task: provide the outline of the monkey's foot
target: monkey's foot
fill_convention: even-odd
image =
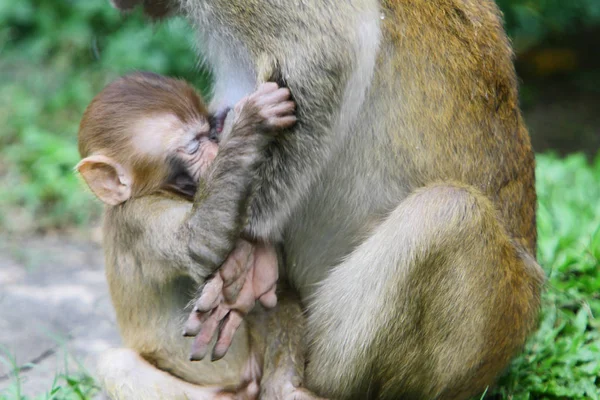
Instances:
[[[259,386],[256,381],[252,381],[232,391],[223,391],[217,394],[214,400],[254,400],[258,399],[259,391]]]
[[[326,400],[326,399],[318,396],[306,389],[297,387],[291,382],[279,382],[279,384],[273,382],[261,384],[260,400],[282,400],[280,399],[288,400]]]

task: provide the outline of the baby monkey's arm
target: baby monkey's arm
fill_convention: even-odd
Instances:
[[[235,249],[231,251],[229,244],[239,236],[246,224],[246,211],[255,183],[256,170],[264,159],[266,147],[277,133],[295,123],[294,103],[289,100],[289,90],[278,87],[276,83],[265,83],[260,86],[256,92],[241,100],[234,109],[233,121],[223,132],[218,154],[210,168],[206,178],[199,186],[195,211],[191,215],[200,215],[198,219],[191,218],[184,228],[184,233],[195,231],[194,244],[201,269],[219,270],[203,289],[185,326],[185,335],[196,336],[192,350],[192,359],[197,360],[204,358],[208,350],[208,346],[215,332],[219,328],[219,338],[212,354],[213,360],[224,356],[244,315],[250,311],[258,299],[267,307],[276,305],[275,286],[278,275],[277,256],[273,247],[266,245],[252,245],[242,240],[238,241]]]
[[[195,205],[191,216],[186,225],[186,233],[193,234],[193,242],[195,259],[202,267],[215,271],[219,268],[232,250],[231,245],[239,237],[247,222],[247,205],[255,186],[256,170],[266,157],[265,148],[281,130],[295,124],[294,103],[289,100],[290,94],[288,89],[280,88],[274,83],[265,83],[260,86],[257,91],[240,101],[234,109],[235,114],[230,132],[224,132],[217,156],[211,166],[205,180],[201,180],[195,199]]]

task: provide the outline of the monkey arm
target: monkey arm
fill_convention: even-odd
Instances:
[[[188,235],[190,253],[201,265],[214,271],[221,265],[234,246],[242,230],[247,224],[247,212],[249,201],[255,188],[257,171],[265,157],[265,149],[279,131],[295,123],[296,119],[293,113],[295,106],[289,99],[289,90],[280,88],[274,83],[265,83],[253,94],[241,100],[235,107],[233,122],[222,134],[224,138],[206,179],[200,182],[191,217],[184,228]]]
[[[218,154],[210,168],[207,178],[199,182],[191,216],[184,225],[190,246],[193,250],[189,252],[202,267],[214,271],[221,265],[235,244],[246,221],[246,210],[258,164],[261,160],[261,149],[266,146],[266,136],[249,134],[259,129],[260,121],[250,116],[249,112],[241,112],[232,123],[231,132],[223,132],[228,137],[220,146]]]

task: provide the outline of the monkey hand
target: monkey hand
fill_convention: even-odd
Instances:
[[[279,130],[292,126],[296,121],[296,116],[294,115],[295,107],[295,103],[290,100],[291,95],[289,89],[285,88],[280,88],[276,82],[267,82],[259,85],[256,91],[240,100],[234,108],[236,115],[240,115],[249,108],[258,114],[258,116],[262,121],[263,128],[267,131],[275,133]]]
[[[277,300],[275,292],[278,275],[278,266],[276,250],[271,246],[261,245],[253,245],[246,241],[239,240],[236,247],[213,278],[208,281],[202,290],[185,325],[184,336],[195,336],[192,347],[191,360],[202,360],[206,355],[211,341],[218,329],[218,338],[212,353],[212,360],[218,360],[226,354],[232,342],[234,334],[240,325],[245,315],[252,310],[257,300],[265,307],[270,308],[276,306]]]

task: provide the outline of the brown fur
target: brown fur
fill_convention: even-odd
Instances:
[[[231,106],[265,76],[276,76],[288,85],[297,103],[299,121],[290,134],[277,138],[268,149],[269,158],[258,171],[258,184],[249,207],[247,232],[263,240],[282,240],[286,261],[283,271],[307,308],[307,386],[322,395],[343,399],[464,399],[483,391],[508,364],[536,323],[544,272],[535,261],[536,233],[535,220],[534,157],[518,106],[517,85],[510,46],[503,30],[499,11],[492,0],[369,0],[327,1],[307,0],[285,3],[274,0],[172,0],[197,25],[206,57],[215,75],[215,104]],[[234,244],[221,233],[235,231],[201,226],[192,230],[190,252],[194,254],[210,251],[212,239],[218,241],[222,255]]]
[[[165,182],[169,175],[166,160],[169,154],[166,150],[159,161],[135,150],[132,143],[132,132],[133,124],[149,116],[171,114],[184,124],[190,123],[197,119],[208,119],[208,112],[203,101],[193,87],[184,81],[146,72],[138,72],[120,78],[108,85],[101,93],[96,96],[87,108],[81,120],[78,138],[79,151],[82,158],[95,154],[102,154],[114,160],[120,164],[130,166],[135,188],[133,195],[139,196],[157,191]]]
[[[291,339],[278,325],[242,324],[227,356],[219,362],[190,363],[188,351],[192,340],[182,336],[182,327],[186,306],[213,271],[200,266],[187,252],[187,243],[181,229],[192,208],[191,198],[184,196],[176,176],[195,166],[189,163],[205,163],[200,152],[197,157],[176,153],[189,135],[194,140],[196,131],[191,135],[181,127],[196,128],[199,120],[206,122],[209,118],[204,104],[193,88],[184,82],[148,73],[136,73],[119,79],[109,85],[95,98],[86,111],[80,126],[79,147],[83,159],[77,167],[90,187],[104,201],[109,200],[103,228],[107,279],[121,335],[126,348],[109,351],[101,356],[98,370],[103,388],[113,399],[180,399],[209,400],[220,394],[220,399],[249,398],[248,387],[235,387],[251,380],[255,384],[260,377],[265,347],[283,344],[285,349],[276,356],[279,362],[290,357],[296,374],[303,374],[303,363],[296,361],[295,354],[303,354],[301,344],[297,338],[304,327],[304,320],[296,299],[286,302],[270,313],[260,310],[250,317],[258,321],[287,321],[285,326],[300,332]],[[264,159],[264,149],[281,128],[293,123],[288,92],[271,84],[270,91],[257,93],[238,105],[232,122],[223,133],[223,141],[218,155],[201,181],[201,223],[208,223],[231,202],[235,204],[248,197],[257,166]],[[290,376],[279,374],[278,379],[265,386],[277,391],[280,386],[293,390]],[[151,153],[144,153],[137,150],[135,140],[154,141]],[[152,122],[139,134],[136,123],[146,121],[154,114],[160,117]],[[157,129],[167,129],[156,137],[145,135]],[[177,120],[163,126],[161,121],[173,115]],[[280,95],[281,101],[268,97],[275,89]],[[283,103],[284,111],[272,111]],[[126,186],[131,190],[119,192],[120,186]],[[185,183],[196,188],[197,182]],[[119,193],[111,196],[111,189]]]
[[[384,20],[384,31],[389,41],[403,44],[396,58],[388,61],[397,75],[412,77],[395,86],[398,96],[409,101],[401,108],[403,125],[409,128],[398,145],[398,151],[403,153],[415,148],[425,149],[404,166],[413,186],[420,187],[429,182],[448,179],[466,182],[478,188],[500,208],[501,217],[515,240],[533,254],[536,244],[535,216],[534,159],[529,137],[518,106],[517,80],[512,63],[512,51],[503,30],[499,11],[491,1],[475,2],[460,0],[427,1],[423,0],[401,1],[383,1],[384,14],[391,16]],[[389,139],[396,141],[401,137],[394,135]]]

